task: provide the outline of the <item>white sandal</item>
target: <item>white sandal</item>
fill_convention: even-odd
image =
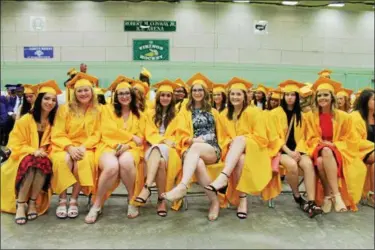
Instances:
[[[56,216],[60,219],[66,219],[68,215],[67,206],[67,199],[59,199],[59,205],[56,210]],[[62,205],[63,204],[65,205]]]
[[[85,218],[85,223],[88,224],[94,224],[102,213],[101,208],[102,207],[97,208],[93,206],[92,206],[89,212]]]
[[[139,216],[139,207],[129,204],[128,207],[127,217],[130,219],[133,219]]]
[[[78,206],[77,199],[72,199],[71,197],[69,204],[68,213],[68,217],[71,218],[77,218],[79,214],[79,210]]]

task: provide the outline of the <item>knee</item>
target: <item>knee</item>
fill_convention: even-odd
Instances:
[[[167,165],[166,161],[162,158],[163,159],[160,159],[158,167],[158,170],[165,170]]]
[[[103,172],[104,172],[108,175],[106,176],[113,177],[118,176],[119,172],[119,168],[118,165],[116,166],[107,167]]]
[[[325,157],[333,157],[333,153],[331,149],[327,147],[324,147],[321,152],[322,156]]]
[[[324,167],[323,169],[323,161],[321,157],[320,157],[318,158],[317,159],[317,168],[319,171],[323,171]]]
[[[206,166],[204,162],[200,157],[198,163],[196,170],[198,173],[204,171],[206,171]]]
[[[199,144],[201,143],[193,143],[190,148],[189,151],[190,152],[199,153],[200,149],[200,145]]]
[[[289,165],[287,170],[289,174],[294,175],[298,175],[298,166],[297,162],[293,161],[293,163],[292,161],[290,165]]]
[[[131,158],[133,157],[125,157],[127,158],[123,158],[119,163],[120,167],[120,169],[124,171],[128,171],[133,169],[135,168],[133,159]]]

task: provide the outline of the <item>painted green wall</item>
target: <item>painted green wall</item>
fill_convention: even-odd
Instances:
[[[256,84],[261,83],[274,87],[283,80],[292,79],[304,82],[309,82],[313,83],[317,78],[317,73],[324,67],[318,67],[275,65],[228,64],[196,63],[147,62],[143,64],[131,62],[109,62],[105,63],[97,62],[88,62],[88,73],[95,75],[100,79],[100,86],[106,87],[120,74],[132,77],[138,77],[141,67],[144,66],[152,73],[152,84],[164,78],[174,79],[180,77],[185,80],[198,71],[206,75],[215,82],[227,82],[231,77],[236,76],[245,78]],[[8,83],[35,83],[50,79],[55,79],[61,87],[67,78],[66,73],[72,66],[79,70],[80,62],[36,62],[14,63],[7,62],[1,64],[1,89],[4,90],[4,85]],[[364,87],[371,86],[371,80],[374,74],[373,69],[349,68],[329,68],[333,71],[332,78],[341,82],[345,87],[357,90]]]

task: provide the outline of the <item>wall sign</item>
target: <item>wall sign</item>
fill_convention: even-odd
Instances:
[[[175,32],[176,30],[176,21],[153,20],[125,20],[124,23],[124,31],[143,32]]]
[[[262,20],[255,20],[254,23],[254,34],[256,34],[263,35],[268,34],[268,21]]]
[[[31,47],[24,47],[24,58],[33,59],[49,59],[53,58],[53,47],[49,46],[39,47],[41,46],[35,46]]]
[[[42,16],[30,16],[30,30],[33,31],[43,31],[45,30],[46,18]]]
[[[168,39],[160,40],[156,39],[152,40],[146,39],[134,39],[133,42],[133,60],[138,61],[168,61],[169,59],[169,41]]]

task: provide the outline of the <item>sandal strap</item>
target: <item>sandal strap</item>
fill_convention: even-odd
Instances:
[[[245,195],[240,195],[239,198],[247,198],[247,197],[246,193]]]
[[[101,207],[97,208],[95,207],[91,207],[87,216],[91,218],[96,218],[101,212]]]
[[[220,172],[223,174],[224,174],[229,180],[230,176],[224,172]]]

